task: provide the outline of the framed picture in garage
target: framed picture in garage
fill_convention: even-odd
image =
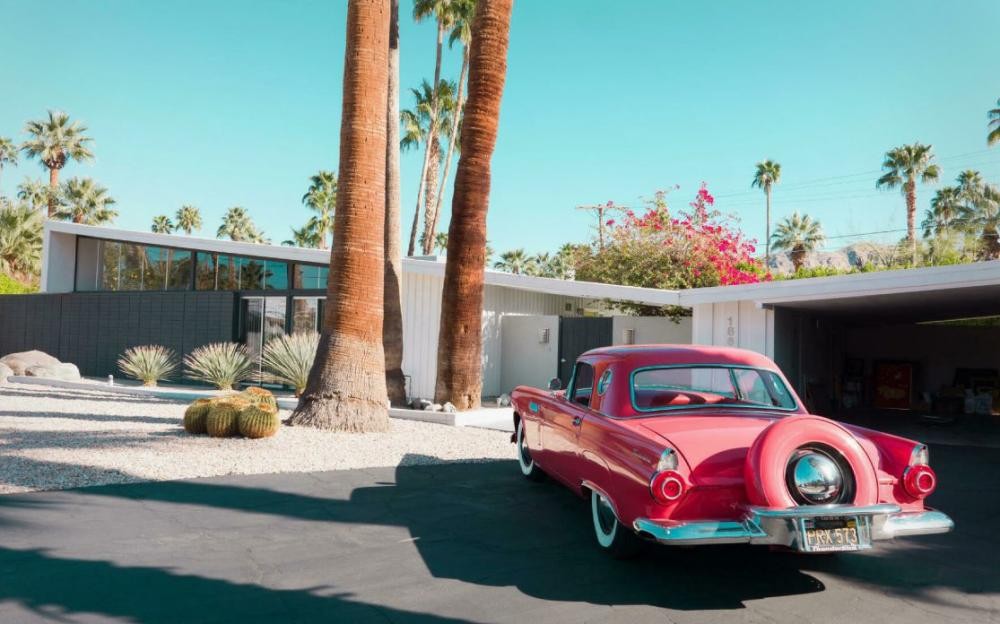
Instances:
[[[913,391],[913,379],[914,367],[912,363],[898,362],[879,362],[875,364],[874,377],[874,404],[875,408],[894,409],[910,409]]]

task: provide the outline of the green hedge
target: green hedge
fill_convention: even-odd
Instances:
[[[36,288],[18,281],[4,274],[0,274],[0,294],[24,294],[36,292]]]

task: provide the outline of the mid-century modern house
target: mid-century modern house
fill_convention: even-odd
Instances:
[[[484,397],[498,395],[521,383],[544,385],[551,376],[566,378],[577,355],[590,348],[612,344],[689,343],[736,346],[762,352],[776,361],[799,392],[820,411],[865,406],[884,408],[919,406],[929,398],[947,410],[959,409],[967,390],[978,397],[991,392],[1000,408],[1000,324],[985,317],[1000,317],[1000,260],[971,264],[673,291],[531,277],[487,270],[483,322]],[[116,375],[115,360],[125,348],[139,344],[162,344],[184,354],[207,342],[240,341],[254,354],[275,334],[316,329],[322,315],[329,260],[327,251],[131,231],[50,221],[45,228],[41,294],[0,297],[0,353],[37,348],[77,364],[86,376]],[[403,260],[404,363],[410,397],[433,395],[444,262],[431,256]],[[606,303],[612,299],[691,308],[691,316],[676,323],[665,317],[613,316]]]

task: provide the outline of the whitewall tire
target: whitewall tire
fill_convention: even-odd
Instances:
[[[592,521],[596,540],[600,548],[617,558],[626,558],[634,556],[642,550],[642,542],[631,530],[621,525],[611,503],[602,495],[595,491],[591,491],[591,503]]]
[[[545,475],[532,459],[526,441],[525,434],[524,419],[518,421],[516,432],[516,453],[520,469],[523,476],[528,479],[534,481],[544,481]]]

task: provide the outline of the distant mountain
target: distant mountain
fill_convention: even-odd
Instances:
[[[867,263],[881,264],[893,256],[896,248],[894,245],[865,242],[860,242],[846,246],[839,250],[827,252],[822,251],[809,253],[804,264],[806,268],[826,267],[845,271],[855,268],[859,268]],[[794,270],[789,252],[778,252],[771,255],[769,267],[773,273],[784,274],[791,274]]]

